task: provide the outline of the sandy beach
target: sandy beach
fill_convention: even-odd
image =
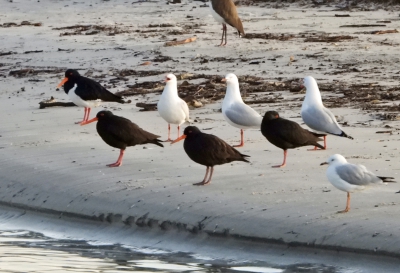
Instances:
[[[255,240],[264,243],[273,243],[394,256],[400,257],[399,199],[400,184],[380,185],[352,195],[351,211],[345,214],[335,213],[345,207],[346,193],[335,189],[326,178],[326,166],[320,166],[331,154],[340,153],[352,163],[363,164],[378,175],[395,177],[399,181],[399,127],[398,115],[400,95],[398,89],[400,36],[395,30],[400,28],[398,7],[383,7],[372,4],[339,11],[336,6],[316,5],[311,3],[240,5],[238,10],[248,37],[240,39],[228,25],[228,46],[218,47],[222,28],[211,16],[207,3],[197,1],[172,4],[163,1],[145,2],[105,1],[76,2],[54,1],[14,1],[3,3],[0,18],[0,104],[2,116],[0,130],[0,204],[41,212],[58,217],[82,217],[111,224],[119,223],[132,228],[148,228],[167,233],[176,230],[181,231],[183,240],[186,234]],[[216,166],[210,186],[198,187],[191,185],[204,177],[205,167],[192,162],[183,151],[182,142],[162,147],[151,145],[131,147],[126,150],[123,165],[118,168],[105,167],[117,159],[119,151],[105,144],[98,135],[94,123],[83,127],[73,123],[83,118],[83,107],[52,107],[39,109],[39,103],[52,97],[61,103],[70,101],[63,90],[56,91],[56,86],[62,79],[67,68],[78,69],[83,75],[97,80],[113,92],[118,92],[133,100],[131,104],[103,103],[101,107],[92,109],[91,117],[103,108],[130,119],[141,127],[166,139],[167,124],[156,111],[142,111],[135,103],[156,104],[164,86],[161,81],[168,72],[178,75],[178,90],[186,90],[179,95],[201,102],[204,106],[190,109],[192,124],[223,139],[233,145],[240,141],[239,129],[229,126],[220,112],[225,85],[219,81],[227,72],[239,75],[243,99],[262,115],[269,110],[277,110],[281,116],[303,124],[300,113],[304,92],[299,89],[299,80],[308,75],[315,77],[321,88],[323,102],[338,118],[344,129],[354,140],[328,135],[328,150],[313,152],[304,147],[288,151],[287,167],[280,169],[270,167],[282,162],[283,152],[265,139],[259,130],[245,130],[245,146],[239,151],[250,156],[250,165],[242,162]],[[196,41],[182,45],[166,47],[165,42],[197,37]],[[172,126],[172,138],[177,136],[176,127]],[[371,25],[358,28],[353,25]]]

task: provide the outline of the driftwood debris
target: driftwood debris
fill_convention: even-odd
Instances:
[[[286,41],[295,38],[295,35],[291,34],[281,34],[263,33],[246,33],[246,35],[242,38],[251,39],[260,39],[273,40]]]
[[[37,53],[41,53],[44,51],[42,50],[33,50],[31,51],[25,51],[24,54]]]
[[[16,52],[8,51],[10,52],[0,52],[0,56],[4,56],[9,55],[16,54]]]
[[[38,22],[34,23],[32,23],[28,21],[23,21],[19,24],[13,22],[9,22],[1,24],[0,23],[0,27],[12,27],[29,26],[35,26],[37,27],[42,26],[42,23]]]
[[[50,99],[39,102],[39,109],[43,109],[47,107],[54,107],[59,106],[66,107],[77,106],[74,103],[70,102],[58,102],[53,98],[55,97],[51,97]]]
[[[335,14],[335,17],[350,17],[350,15],[348,14]]]
[[[176,41],[167,42],[163,45],[166,46],[173,46],[177,45],[184,44],[196,41],[197,37],[192,37],[184,40]]]
[[[355,37],[347,35],[341,35],[339,36],[328,36],[310,37],[305,39],[304,42],[339,42],[345,40],[350,40],[355,38]]]
[[[393,30],[386,30],[372,31],[369,33],[378,35],[381,34],[396,33],[400,32],[395,29]]]
[[[64,73],[65,69],[63,68],[55,68],[43,69],[23,68],[24,69],[14,70],[13,70],[9,72],[9,76],[18,77],[16,78],[24,77],[41,74],[55,74]]]
[[[355,24],[353,25],[343,25],[339,27],[343,27],[356,28],[359,27],[386,27],[386,25],[380,24]]]
[[[138,110],[140,111],[153,111],[157,110],[157,104],[155,103],[142,103],[138,102],[140,103],[136,103],[136,106],[140,108],[144,108],[142,109]]]

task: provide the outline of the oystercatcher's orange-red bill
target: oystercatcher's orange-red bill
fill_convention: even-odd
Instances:
[[[80,123],[81,126],[86,125],[93,122],[99,120],[97,119],[99,118],[95,117],[89,120],[85,121],[84,121]]]
[[[64,85],[66,81],[67,83],[68,79],[67,77],[66,77],[58,84],[57,88],[58,88]]]
[[[186,135],[183,135],[171,142],[171,144],[173,144],[182,140],[186,138]]]

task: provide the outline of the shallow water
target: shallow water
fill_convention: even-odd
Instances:
[[[14,273],[19,272],[41,273],[46,272],[102,272],[106,273],[119,272],[131,272],[135,271],[144,272],[263,272],[274,273],[282,272],[286,273],[297,272],[329,273],[340,272],[361,272],[354,270],[319,264],[298,264],[286,266],[273,266],[263,262],[253,261],[215,260],[211,258],[188,253],[176,252],[170,252],[147,248],[137,248],[133,246],[125,246],[117,244],[109,245],[99,244],[95,242],[88,241],[55,239],[47,237],[39,233],[21,230],[0,231],[0,272]]]

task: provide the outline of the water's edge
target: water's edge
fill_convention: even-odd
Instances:
[[[280,257],[284,255],[305,258],[305,255],[313,255],[319,259],[329,259],[334,257],[336,263],[338,258],[346,260],[350,257],[356,261],[366,260],[375,263],[394,263],[395,271],[399,270],[398,262],[399,254],[385,251],[376,251],[338,246],[313,244],[293,241],[287,243],[282,239],[275,239],[246,236],[229,232],[219,232],[202,227],[200,223],[197,227],[190,226],[185,223],[181,223],[147,218],[147,214],[139,216],[113,214],[94,216],[35,207],[9,202],[0,201],[0,219],[7,220],[18,218],[23,221],[24,216],[45,219],[39,221],[39,231],[44,229],[43,223],[53,222],[48,228],[57,230],[59,225],[58,221],[62,221],[61,228],[65,229],[65,223],[82,225],[93,227],[101,227],[101,231],[111,242],[120,243],[119,238],[116,234],[120,232],[131,234],[139,233],[146,247],[153,244],[156,237],[156,247],[172,251],[179,251],[190,252],[194,250],[199,250],[199,244],[205,245],[212,248],[218,247],[217,253],[221,253],[221,247],[229,252],[237,250],[243,251],[253,257],[255,252],[262,256],[280,253]],[[9,210],[16,214],[11,217],[7,216]],[[88,239],[87,234],[83,231],[82,238]],[[244,258],[242,253],[237,257]],[[113,230],[111,234],[106,230]],[[182,242],[186,244],[182,249]]]

